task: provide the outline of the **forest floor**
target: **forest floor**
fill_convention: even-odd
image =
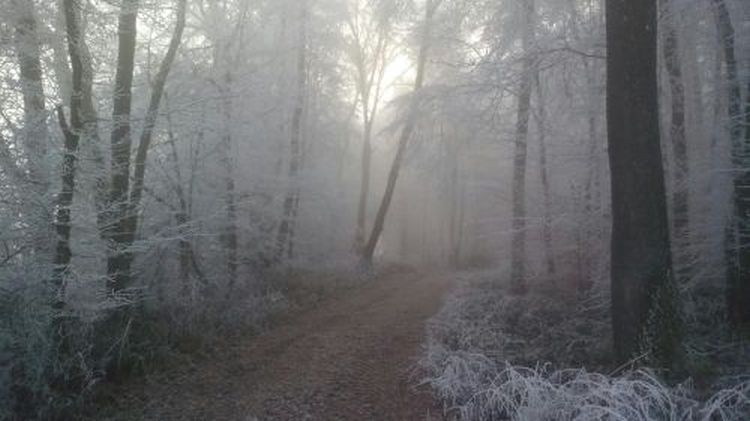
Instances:
[[[364,284],[324,299],[313,308],[293,313],[281,320],[269,332],[218,351],[219,355],[185,368],[153,376],[120,387],[110,417],[101,413],[98,419],[121,420],[325,420],[359,420],[412,421],[441,419],[442,411],[427,389],[415,389],[414,365],[425,337],[425,321],[440,309],[443,297],[453,285],[450,276],[403,271],[386,273]]]

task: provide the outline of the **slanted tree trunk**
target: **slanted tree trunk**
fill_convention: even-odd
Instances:
[[[526,181],[527,141],[528,140],[532,79],[534,71],[536,58],[531,52],[534,41],[534,0],[525,0],[524,7],[524,32],[522,38],[523,57],[519,93],[517,116],[513,173],[512,225],[511,264],[511,287],[514,292],[523,293],[527,290],[527,283],[525,277],[526,237],[526,208],[525,203]]]
[[[363,101],[363,116],[364,124],[363,145],[361,159],[361,182],[357,216],[357,224],[355,236],[355,250],[360,250],[363,246],[365,236],[367,211],[367,207],[369,192],[371,171],[372,149],[371,142],[372,120],[369,116],[369,98]]]
[[[667,204],[660,146],[657,77],[657,13],[656,0],[606,0],[607,38],[607,108],[613,220],[611,246],[612,315],[615,351],[618,361],[625,362],[639,354],[646,353],[650,361],[664,367],[673,367],[679,354],[680,329],[671,259]]]
[[[372,152],[372,132],[380,104],[383,79],[386,67],[387,34],[382,28],[378,34],[377,45],[374,51],[374,56],[372,66],[368,71],[366,60],[366,46],[361,45],[361,40],[357,37],[356,42],[357,55],[356,60],[358,90],[361,92],[362,100],[363,146],[361,160],[361,181],[354,249],[359,251],[364,246],[367,222],[367,211],[370,187]],[[351,29],[354,33],[354,24]]]
[[[297,88],[296,97],[291,124],[290,157],[288,176],[290,185],[283,206],[283,213],[281,222],[278,228],[275,261],[281,261],[291,239],[292,232],[295,221],[296,207],[298,203],[299,187],[299,174],[301,163],[301,133],[306,91],[307,59],[307,27],[308,13],[306,0],[302,0],[300,7],[300,17],[297,52]]]
[[[114,293],[121,291],[130,284],[130,266],[132,257],[127,249],[129,236],[128,225],[131,155],[131,114],[133,77],[134,73],[138,0],[123,0],[119,16],[118,29],[118,50],[113,101],[111,141],[111,156],[110,187],[108,200],[109,214],[107,220],[106,240],[110,242],[107,259],[108,291]]]
[[[112,182],[110,200],[114,213],[114,219],[109,221],[115,230],[110,239],[114,241],[114,252],[108,259],[108,270],[112,283],[112,292],[120,291],[130,285],[131,267],[134,256],[129,250],[135,239],[138,227],[138,211],[143,193],[147,157],[150,148],[159,108],[170,70],[180,44],[185,24],[186,0],[178,0],[178,5],[176,25],[166,54],[156,75],[143,127],[135,156],[132,189],[129,183],[130,169],[130,99],[117,99],[121,96],[131,96],[134,59],[135,37],[136,4],[132,4],[133,9],[124,9],[120,19],[124,19],[121,35],[128,39],[121,41],[122,59],[125,63],[122,68],[118,65],[118,71],[129,72],[117,79],[115,93],[112,140]],[[130,12],[133,17],[126,17]]]
[[[135,156],[132,192],[130,192],[127,231],[129,244],[133,241],[137,230],[138,222],[137,213],[142,198],[148,153],[150,148],[158,114],[160,103],[164,93],[168,76],[180,45],[185,25],[187,0],[177,0],[178,5],[176,25],[166,54],[155,77],[143,128]]]
[[[670,10],[673,3],[669,0],[661,0],[661,7],[663,14],[661,21],[664,34],[662,52],[667,73],[671,100],[669,133],[673,155],[672,230],[672,235],[676,242],[677,248],[682,252],[677,256],[683,256],[689,247],[689,164],[686,131],[686,117],[684,85],[678,38],[673,15],[674,11]],[[677,260],[677,266],[682,269],[677,272],[677,281],[682,281],[690,274],[686,266],[690,262],[682,258]]]
[[[728,84],[729,98],[728,105],[729,129],[731,145],[732,166],[734,170],[732,200],[733,214],[727,230],[726,249],[727,271],[727,308],[730,323],[737,329],[747,329],[750,325],[750,223],[750,169],[750,127],[743,132],[742,125],[750,120],[747,115],[743,121],[741,88],[735,51],[735,32],[728,9],[724,0],[711,0],[715,10],[717,27],[722,46]]]
[[[430,34],[432,19],[442,0],[428,0],[426,4],[425,20],[423,24],[421,44],[418,57],[416,77],[412,97],[405,124],[400,136],[397,150],[388,175],[386,189],[380,205],[369,237],[362,252],[362,263],[365,268],[371,267],[375,249],[384,228],[385,219],[392,199],[408,143],[415,128],[420,100],[419,95],[423,85],[430,39]]]

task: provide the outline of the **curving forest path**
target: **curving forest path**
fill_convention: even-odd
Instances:
[[[359,420],[407,421],[440,420],[442,412],[427,391],[414,390],[413,366],[424,340],[424,322],[438,310],[451,283],[449,277],[408,272],[386,274],[369,283],[325,300],[315,308],[292,316],[267,333],[238,346],[227,358],[203,362],[189,370],[160,379],[153,379],[127,393],[119,399],[118,420],[293,420]]]

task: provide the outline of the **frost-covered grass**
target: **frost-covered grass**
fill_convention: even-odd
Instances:
[[[608,298],[605,294],[592,293],[584,297],[568,296],[553,291],[531,293],[523,297],[513,296],[496,282],[498,274],[488,273],[482,275],[466,275],[462,284],[428,325],[427,345],[419,365],[423,384],[430,386],[454,419],[463,421],[508,420],[530,421],[545,420],[676,420],[750,420],[750,376],[723,377],[708,393],[705,386],[695,387],[690,379],[677,386],[668,386],[653,371],[646,369],[627,369],[614,372],[609,356],[610,342]]]

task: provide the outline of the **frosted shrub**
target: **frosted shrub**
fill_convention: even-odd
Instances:
[[[750,420],[750,378],[738,377],[726,378],[711,397],[701,397],[691,381],[675,387],[666,385],[653,372],[646,369],[628,371],[614,375],[599,374],[579,367],[586,364],[595,371],[605,370],[608,364],[604,356],[609,345],[608,310],[602,295],[594,294],[574,301],[532,294],[524,297],[515,297],[505,292],[503,288],[480,278],[469,280],[450,297],[443,308],[429,323],[425,352],[419,364],[423,384],[431,387],[453,419],[464,421],[516,420],[523,421],[608,420],[639,421],[655,420],[682,421]]]

